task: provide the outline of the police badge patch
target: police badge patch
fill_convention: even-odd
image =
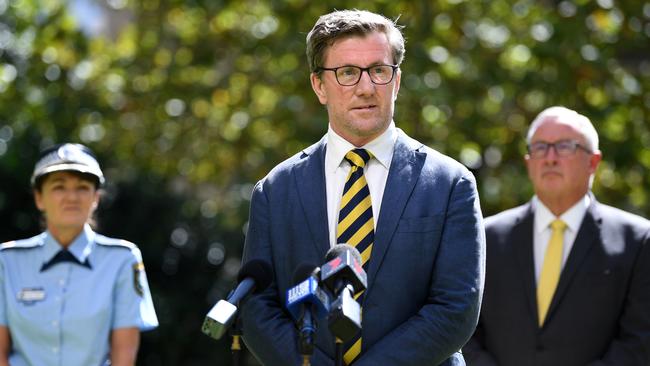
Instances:
[[[142,262],[139,262],[133,265],[134,290],[141,298],[144,294],[144,290],[141,281],[141,277],[144,271],[144,266]]]

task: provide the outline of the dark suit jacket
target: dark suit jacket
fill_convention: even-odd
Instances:
[[[368,287],[364,295],[362,327],[363,344],[362,353],[354,365],[464,365],[464,360],[458,351],[471,335],[477,322],[484,277],[484,231],[475,181],[471,173],[457,162],[422,145],[399,131],[388,176],[368,271]],[[287,289],[291,287],[293,271],[302,263],[321,265],[330,246],[329,240],[324,169],[325,138],[279,165],[254,187],[250,217],[244,252],[244,261],[259,257],[272,263],[274,278],[269,288],[260,294],[252,296],[243,304],[241,314],[245,343],[264,365],[285,366],[302,364],[297,348],[297,328],[284,309]],[[316,349],[312,359],[312,366],[333,365],[334,340],[327,328],[327,323],[321,320],[316,334]]]
[[[537,324],[536,286],[534,275],[533,248],[533,213],[529,204],[512,209],[486,219],[487,245],[487,261],[486,284],[479,325],[471,341],[464,349],[468,366],[498,365],[503,366],[583,366],[587,365],[636,366],[650,366],[650,222],[640,217],[597,202],[592,195],[592,202],[586,213],[562,273],[544,325],[540,330]]]

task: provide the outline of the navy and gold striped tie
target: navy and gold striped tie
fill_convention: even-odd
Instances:
[[[344,158],[352,165],[345,184],[341,201],[337,230],[337,243],[346,243],[356,248],[361,254],[363,268],[367,272],[374,239],[374,223],[370,193],[364,174],[364,167],[372,156],[366,149],[356,149],[349,151]],[[349,342],[349,346],[344,351],[344,360],[347,365],[351,364],[357,357],[361,350],[361,334],[359,333]],[[357,301],[362,302],[362,293],[357,295]]]

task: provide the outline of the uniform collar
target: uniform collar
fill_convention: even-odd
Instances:
[[[574,232],[577,232],[580,226],[588,208],[591,202],[590,194],[587,194],[557,218],[541,201],[537,196],[533,196],[532,204],[534,211],[535,229],[537,235],[547,228],[548,228],[552,221],[558,218],[565,222],[568,228]]]
[[[85,224],[83,229],[80,233],[66,249],[81,263],[86,261],[90,254],[95,241],[95,233],[88,224]],[[44,257],[44,262],[50,261],[63,247],[51,234],[48,230],[44,242],[44,248],[45,252]]]
[[[389,169],[397,136],[397,130],[392,120],[387,129],[379,136],[370,142],[361,147],[369,151],[378,162],[387,170]],[[345,155],[348,151],[358,148],[336,133],[330,126],[327,133],[327,151],[325,165],[326,173],[334,173],[344,160]]]

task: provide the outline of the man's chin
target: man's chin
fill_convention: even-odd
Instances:
[[[556,197],[561,196],[567,190],[566,185],[562,184],[558,181],[553,182],[544,182],[536,187],[535,191],[538,192],[538,195],[542,194],[541,195],[549,197]]]
[[[379,131],[384,131],[387,127],[389,123],[384,122],[384,121],[376,116],[370,116],[363,118],[358,117],[352,120],[351,124],[355,130],[362,134],[369,135],[375,134]]]
[[[550,189],[561,189],[564,184],[565,184],[563,176],[559,174],[555,173],[548,173],[543,175],[539,181],[539,185],[547,187]]]

